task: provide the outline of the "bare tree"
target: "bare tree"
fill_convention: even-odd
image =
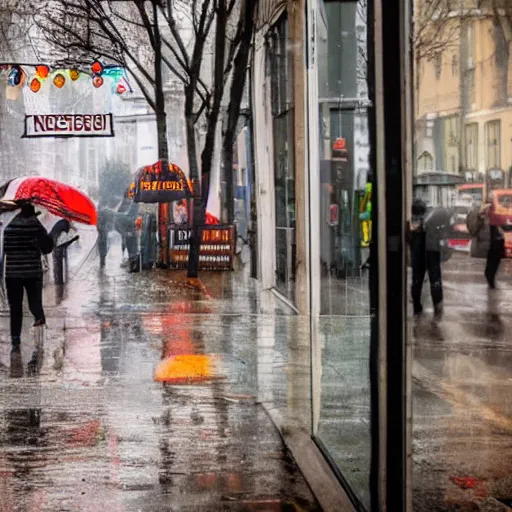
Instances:
[[[136,0],[120,2],[113,0],[31,0],[37,10],[36,23],[53,53],[58,49],[59,55],[53,62],[70,65],[90,63],[92,58],[99,57],[126,67],[156,115],[159,147],[159,158],[167,160],[168,155],[162,70],[166,66],[183,85],[187,145],[190,177],[194,185],[194,197],[192,215],[194,235],[190,248],[188,271],[189,277],[197,277],[201,228],[204,223],[210,173],[212,169],[217,127],[222,118],[222,102],[228,83],[236,76],[243,91],[246,67],[252,39],[254,0]],[[206,123],[206,134],[199,162],[197,148],[196,125],[200,120]],[[205,76],[205,50],[209,44],[213,45],[213,76]],[[227,110],[238,116],[241,99],[236,94]],[[191,25],[192,37],[188,40],[183,36],[182,21]],[[229,123],[224,137],[233,141],[233,123]],[[167,220],[167,208],[161,205],[160,211]],[[167,254],[162,254],[163,262],[167,261]],[[232,37],[226,37],[234,26]]]
[[[464,15],[462,11],[458,12],[453,10],[453,3],[448,0],[417,0],[415,5],[414,22],[414,49],[417,62],[425,59],[432,60],[438,53],[446,50],[459,42],[460,32],[460,17]]]

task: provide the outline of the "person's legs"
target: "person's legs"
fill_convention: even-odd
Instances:
[[[498,237],[496,226],[490,226],[490,241],[486,264],[485,275],[490,288],[495,288],[495,278],[503,255],[504,245],[504,240]]]
[[[46,322],[43,307],[42,290],[43,292],[43,280],[41,276],[36,278],[24,278],[24,284],[27,294],[29,309],[34,317],[35,323],[34,325],[44,325]]]
[[[10,311],[10,327],[12,342],[13,346],[19,346],[22,326],[23,312],[23,283],[21,278],[7,278],[5,279],[7,295]]]
[[[104,268],[105,264],[106,257],[108,250],[108,232],[102,229],[98,231],[98,246],[100,261],[100,266]]]
[[[135,258],[137,255],[137,238],[136,234],[131,233],[127,233],[125,237],[125,242],[128,253],[130,259]]]
[[[441,269],[441,253],[438,251],[427,251],[426,256],[428,273],[429,275],[431,295],[435,313],[438,316],[442,314],[443,291]]]
[[[413,303],[414,314],[420,314],[423,310],[422,304],[421,302],[422,288],[425,276],[426,268],[426,257],[424,248],[422,244],[417,244],[411,248],[412,281],[411,292]]]

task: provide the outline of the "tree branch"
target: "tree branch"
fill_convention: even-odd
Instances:
[[[188,73],[188,67],[186,63],[180,56],[176,50],[173,45],[172,46],[168,40],[162,36],[161,38],[166,47],[172,52],[175,57],[185,73]]]
[[[172,35],[177,44],[179,49],[181,53],[182,61],[186,64],[182,67],[187,70],[189,66],[189,56],[182,38],[178,28],[177,29],[176,21],[174,18],[172,7],[172,1],[169,5],[169,15],[167,15],[162,11],[163,15],[166,20],[169,27]]]
[[[162,59],[173,74],[184,84],[188,84],[188,82],[187,78],[179,73],[170,61],[166,57],[162,55]]]

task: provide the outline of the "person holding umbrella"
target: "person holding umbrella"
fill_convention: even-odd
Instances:
[[[426,205],[421,199],[414,199],[412,206],[412,217],[407,230],[407,236],[411,251],[412,279],[411,293],[412,297],[414,314],[418,317],[423,311],[421,299],[423,283],[427,272],[429,277],[431,295],[434,308],[434,319],[441,320],[443,313],[443,289],[441,271],[441,262],[444,256],[442,252],[444,248],[446,230],[450,221],[449,212],[443,208],[432,210],[427,216]]]
[[[34,326],[43,326],[46,322],[43,307],[42,291],[43,287],[43,272],[41,260],[41,255],[50,253],[53,249],[53,240],[37,218],[34,207],[28,203],[24,203],[21,207],[21,212],[9,223],[4,232],[4,272],[7,295],[10,311],[10,330],[13,350],[19,350],[23,316],[23,301],[24,291],[27,291],[28,304],[35,321]]]

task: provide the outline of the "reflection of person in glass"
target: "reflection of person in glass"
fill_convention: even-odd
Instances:
[[[428,272],[435,319],[441,319],[443,310],[442,304],[443,298],[443,292],[441,272],[441,242],[438,231],[434,226],[430,225],[426,216],[426,204],[420,199],[414,199],[412,206],[412,215],[407,234],[411,253],[412,275],[412,285],[411,292],[413,303],[414,315],[420,315],[423,310],[421,299],[423,283],[425,278],[425,273]]]

